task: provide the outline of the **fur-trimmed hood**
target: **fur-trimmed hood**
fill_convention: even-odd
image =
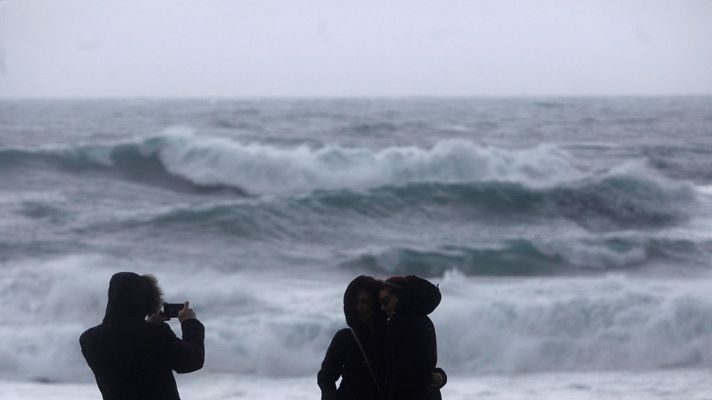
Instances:
[[[113,275],[110,281],[108,293],[108,301],[105,315],[104,322],[124,322],[130,320],[143,320],[148,315],[154,314],[158,312],[162,304],[162,292],[159,286],[156,278],[152,275],[141,275],[131,272],[121,272]]]

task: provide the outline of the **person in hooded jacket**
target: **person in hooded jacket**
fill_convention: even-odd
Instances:
[[[371,400],[382,399],[384,391],[383,372],[383,336],[385,321],[385,315],[379,311],[378,296],[381,285],[375,278],[361,275],[350,282],[344,294],[343,307],[347,324],[350,328],[341,329],[335,334],[327,351],[316,380],[321,390],[323,400]],[[340,376],[342,379],[337,390],[336,382]]]
[[[384,369],[384,343],[386,316],[381,310],[378,295],[384,283],[372,277],[362,275],[350,282],[344,294],[343,307],[348,328],[339,330],[335,335],[327,351],[316,380],[321,390],[323,400],[385,400],[388,391],[385,380]],[[438,387],[442,387],[448,378],[442,369],[436,368],[432,373],[432,383]],[[336,382],[340,376],[341,381],[337,389]]]
[[[386,398],[390,400],[441,400],[439,387],[445,384],[433,383],[433,374],[437,361],[437,346],[434,326],[428,315],[440,304],[441,296],[438,288],[429,282],[414,275],[404,277],[394,277],[387,279],[379,294],[381,305],[388,318],[385,336],[385,371],[388,392]]]
[[[187,301],[178,316],[182,330],[182,339],[178,338],[165,322],[167,318],[159,313],[162,302],[162,295],[156,279],[151,275],[140,275],[130,272],[122,272],[113,275],[110,281],[106,313],[102,323],[84,332],[80,338],[81,351],[93,373],[104,400],[180,400],[173,372],[184,373],[192,372],[202,368],[204,361],[204,329]]]

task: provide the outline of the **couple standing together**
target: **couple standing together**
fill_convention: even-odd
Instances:
[[[349,284],[344,294],[344,311],[348,328],[340,330],[336,333],[327,351],[317,378],[323,400],[441,400],[440,390],[447,378],[443,370],[436,367],[437,351],[435,330],[428,316],[440,303],[441,295],[437,287],[424,279],[411,275],[406,277],[393,277],[383,281],[367,276],[359,276]],[[336,382],[340,377],[341,381],[337,389]]]

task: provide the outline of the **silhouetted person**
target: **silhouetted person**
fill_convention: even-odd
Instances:
[[[104,400],[178,400],[179,396],[173,372],[186,373],[201,369],[204,361],[204,328],[187,302],[178,316],[184,337],[180,340],[164,321],[168,319],[158,312],[162,304],[162,294],[155,278],[150,275],[139,275],[129,272],[122,272],[112,276],[109,287],[107,308],[103,323],[84,332],[80,338],[82,352],[96,379]]]
[[[317,382],[321,390],[323,400],[362,400],[385,399],[388,391],[385,380],[384,361],[384,349],[386,314],[380,310],[379,294],[384,283],[371,277],[361,275],[348,284],[343,299],[343,308],[348,328],[337,331],[327,351],[317,378]],[[445,384],[447,377],[442,369],[437,368],[433,371],[430,383],[440,388]],[[337,389],[336,382],[340,377],[341,381]]]
[[[439,388],[444,382],[433,383],[433,374],[437,361],[437,347],[434,327],[428,316],[440,303],[441,296],[438,288],[427,281],[414,275],[404,277],[394,277],[387,279],[379,294],[383,310],[388,316],[385,338],[385,355],[386,379],[388,391],[387,400],[430,400],[441,399]]]
[[[335,335],[328,349],[317,377],[317,381],[322,393],[321,400],[375,400],[383,397],[378,394],[384,393],[383,370],[383,339],[385,316],[380,310],[378,299],[381,282],[371,277],[362,275],[354,279],[348,286],[344,294],[343,307],[347,324],[350,328],[341,329]],[[335,383],[339,377],[342,379],[337,390]],[[363,354],[354,336],[355,334],[363,349]]]

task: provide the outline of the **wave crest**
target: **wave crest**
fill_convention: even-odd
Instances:
[[[155,176],[159,179],[188,181],[197,186],[228,186],[256,194],[287,194],[304,193],[316,190],[361,189],[421,182],[459,183],[497,180],[522,183],[535,186],[550,185],[577,178],[582,175],[572,164],[568,154],[554,146],[545,145],[525,150],[507,150],[481,146],[465,141],[450,140],[438,142],[430,149],[407,146],[373,150],[365,148],[350,148],[333,145],[313,148],[303,145],[291,148],[283,148],[262,144],[244,144],[231,140],[216,138],[204,138],[183,134],[165,134],[137,142],[108,145],[90,145],[38,150],[10,149],[0,150],[0,164],[11,166],[48,163],[68,170],[112,169],[134,178],[143,175]]]

